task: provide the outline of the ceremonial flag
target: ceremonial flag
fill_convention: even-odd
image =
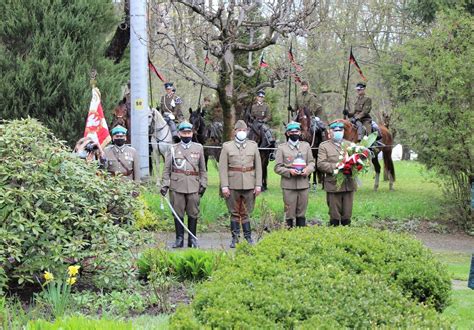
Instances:
[[[207,52],[204,60],[205,64],[209,64],[212,63],[212,62],[209,57]]]
[[[288,53],[288,57],[290,61],[290,62],[294,67],[297,73],[302,71],[302,67],[298,64],[296,62],[295,57],[292,50],[292,45],[291,43]]]
[[[84,137],[89,137],[95,142],[100,144],[103,149],[111,140],[108,127],[105,119],[101,103],[101,97],[99,89],[97,87],[93,87],[92,92],[92,98],[90,103],[89,112],[87,117],[85,130],[84,133]]]
[[[259,67],[261,68],[265,68],[269,66],[264,60],[263,52],[260,59]]]
[[[355,66],[360,75],[364,81],[367,81],[367,78],[363,75],[362,71],[355,58],[351,49],[350,55],[349,62]]]
[[[151,71],[155,73],[158,78],[163,82],[167,81],[166,80],[162,74],[160,73],[159,72],[153,64],[149,58],[148,61],[148,66]]]

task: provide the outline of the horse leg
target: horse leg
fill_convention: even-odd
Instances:
[[[261,153],[262,174],[262,191],[266,191],[268,189],[267,182],[267,174],[268,160],[269,158],[266,152],[266,151]]]
[[[387,173],[387,174],[389,181],[389,190],[392,191],[394,190],[393,186],[395,179],[395,173],[393,161],[391,157],[392,152],[391,148],[387,148],[383,150],[384,169]]]
[[[381,168],[380,164],[378,160],[377,153],[374,154],[376,155],[372,158],[372,162],[374,166],[375,172],[375,178],[374,187],[374,191],[377,191],[379,187],[379,183],[380,173]]]

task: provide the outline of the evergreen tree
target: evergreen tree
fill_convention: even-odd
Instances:
[[[30,117],[38,118],[52,130],[55,135],[72,145],[83,133],[91,95],[89,82],[91,69],[95,68],[98,72],[98,86],[101,90],[104,109],[109,112],[119,100],[122,85],[128,80],[127,61],[115,66],[112,61],[105,58],[104,54],[106,38],[113,32],[117,22],[115,17],[113,4],[108,0],[87,1],[83,0],[8,0],[0,2],[0,11],[3,17],[0,21],[0,70],[3,78],[0,82],[0,118],[6,119]]]

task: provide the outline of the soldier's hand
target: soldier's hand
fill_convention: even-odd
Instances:
[[[287,110],[293,112],[293,109],[291,105],[290,104],[287,108]]]
[[[349,114],[349,112],[346,108],[345,110],[344,108],[343,113],[344,116],[348,116]]]
[[[200,197],[202,197],[204,194],[206,190],[206,188],[202,186],[201,187],[200,185],[199,190],[198,192]]]
[[[256,196],[258,196],[261,192],[261,188],[260,186],[256,186],[254,190],[255,197]]]
[[[308,176],[308,169],[306,166],[301,172],[300,174],[303,176],[306,176],[304,177]]]
[[[166,195],[168,191],[169,187],[164,186],[164,188],[163,186],[160,190],[160,192],[162,196],[166,196]]]
[[[300,172],[294,169],[290,169],[290,172],[291,176],[296,176],[300,175]]]
[[[222,190],[222,195],[226,198],[230,197],[230,191],[228,187],[222,187],[221,192]]]

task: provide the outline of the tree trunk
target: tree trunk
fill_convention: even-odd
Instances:
[[[234,55],[229,46],[223,56],[220,63],[220,73],[218,87],[218,94],[223,113],[223,140],[228,142],[232,137],[233,128],[235,121],[235,107],[233,91],[234,91],[234,74],[233,70],[234,64]]]
[[[126,0],[124,4],[124,11],[125,21],[120,23],[117,27],[114,35],[107,48],[105,52],[105,56],[115,61],[115,63],[119,63],[123,57],[130,40],[130,17],[129,0]]]

